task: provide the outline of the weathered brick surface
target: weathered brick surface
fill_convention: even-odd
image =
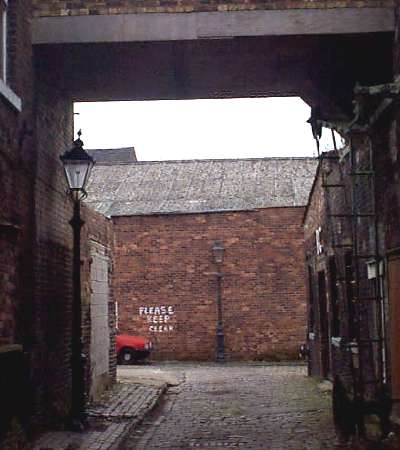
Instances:
[[[34,325],[31,320],[33,308],[32,296],[33,286],[34,195],[34,186],[36,163],[36,154],[32,115],[33,95],[33,79],[31,35],[30,21],[32,12],[30,1],[8,2],[7,55],[7,85],[22,100],[22,112],[17,111],[0,93],[0,179],[2,187],[0,197],[0,351],[4,357],[1,362],[7,365],[7,370],[3,365],[0,386],[0,444],[11,423],[10,420],[13,416],[15,426],[24,427],[32,411],[31,401],[27,387],[31,374],[29,362],[17,354],[7,357],[7,346],[16,344],[28,354],[32,351]]]
[[[321,168],[320,164],[304,217],[305,246],[307,267],[307,307],[308,321],[307,326],[308,344],[311,351],[309,357],[309,373],[312,375],[321,375],[320,347],[319,336],[319,327],[317,303],[314,299],[316,294],[314,284],[315,268],[313,264],[314,262],[312,258],[316,253],[316,237],[315,232],[321,225],[325,223],[325,201],[324,192],[322,187]]]
[[[352,243],[351,219],[347,218],[330,217],[334,214],[350,214],[352,186],[350,174],[351,168],[350,155],[349,151],[343,151],[341,161],[322,159],[315,186],[311,196],[304,224],[309,281],[308,304],[309,321],[310,370],[313,375],[334,377],[338,375],[350,386],[352,382],[351,373],[350,354],[332,345],[331,337],[341,337],[344,342],[350,342],[355,336],[356,325],[349,308],[355,294],[354,287],[354,274],[346,271],[346,253],[353,252],[351,247],[341,247]],[[368,235],[363,222],[359,221],[358,225],[361,242]],[[360,169],[366,170],[362,163],[367,153],[357,152],[357,159]],[[356,150],[364,147],[365,142],[355,137],[352,142]],[[316,244],[316,229],[320,229],[321,251],[318,255]],[[368,207],[367,191],[362,192],[364,213]],[[360,279],[364,278],[365,260],[359,263]],[[322,184],[339,185],[343,183],[346,188],[324,188]],[[359,182],[359,188],[353,192],[355,200],[362,190]],[[327,363],[329,374],[324,372],[324,360],[326,356]],[[322,278],[325,284],[325,293],[320,283]],[[340,321],[338,326],[334,324],[335,317]],[[336,278],[333,272],[333,263],[336,267]],[[327,157],[335,157],[332,151]],[[324,326],[325,309],[327,321]],[[366,361],[365,372],[369,370]],[[363,251],[360,243],[358,251]],[[337,307],[337,315],[332,311]],[[357,267],[354,259],[353,268]],[[360,333],[367,333],[366,328]],[[351,264],[351,259],[347,261]]]
[[[353,147],[355,171],[369,170],[371,166],[369,151],[372,147],[375,191],[368,177],[359,178],[351,185],[351,162],[348,154],[333,170],[326,171],[331,180],[338,172],[338,166],[342,166],[343,180],[346,186],[347,202],[342,190],[338,189],[331,196],[336,213],[350,212],[349,207],[345,210],[346,203],[350,206],[349,200],[353,199],[356,211],[367,213],[373,211],[374,199],[376,203],[376,211],[377,233],[373,225],[361,217],[357,221],[357,246],[349,249],[352,254],[374,254],[376,251],[386,266],[382,274],[383,309],[385,313],[383,324],[385,339],[385,363],[388,391],[395,397],[392,382],[398,371],[397,343],[398,336],[395,324],[399,321],[392,303],[397,298],[395,282],[393,294],[391,294],[393,280],[388,279],[388,264],[397,257],[400,241],[398,212],[400,203],[398,185],[399,161],[398,142],[399,138],[398,111],[397,105],[388,109],[366,133],[349,133],[348,139]],[[311,353],[311,373],[321,375],[321,356],[318,293],[317,272],[324,270],[328,288],[326,301],[330,303],[332,296],[332,288],[329,284],[332,275],[329,269],[328,258],[335,256],[336,262],[343,261],[344,250],[332,248],[330,239],[326,233],[325,256],[316,257],[315,244],[313,233],[318,226],[328,229],[327,211],[320,207],[328,195],[322,190],[316,188],[313,193],[305,223],[306,247],[309,256],[308,263],[312,276],[312,302],[314,306],[314,323],[315,339],[310,341]],[[340,326],[340,335],[345,343],[355,338],[350,328],[356,329],[357,325],[355,321],[351,325],[350,314],[350,304],[355,305],[359,311],[360,336],[379,337],[380,330],[374,326],[374,320],[379,325],[380,315],[378,302],[361,303],[357,296],[364,298],[373,295],[373,281],[367,281],[366,261],[353,257],[353,270],[358,270],[360,289],[358,293],[351,289],[347,292],[343,287],[343,280],[338,283]],[[351,392],[350,358],[348,353],[331,346],[332,377],[337,376],[346,386],[347,390]],[[369,346],[362,353],[363,369],[362,373],[363,379],[371,382],[370,386],[366,385],[364,395],[368,396],[373,389],[371,380],[377,365],[376,360],[377,346]],[[337,238],[341,229],[342,241],[346,238],[351,242],[351,231],[345,228],[345,220],[337,219],[333,221]],[[399,35],[397,31],[394,48],[394,75],[399,76]],[[372,111],[376,111],[372,96],[366,96],[363,100],[365,109],[367,104]],[[329,321],[332,324],[332,310],[328,303]],[[398,408],[394,407],[393,415],[399,417]],[[377,236],[377,248],[373,247]],[[309,310],[309,323],[312,316]],[[397,13],[397,29],[399,24]]]
[[[30,1],[9,2],[8,15],[8,71],[7,84],[22,99],[22,112],[18,112],[0,94],[0,178],[2,185],[0,197],[0,351],[5,345],[17,344],[23,349],[27,373],[16,373],[15,380],[27,379],[30,391],[24,396],[24,410],[15,412],[23,427],[40,427],[63,421],[69,411],[70,375],[72,264],[72,231],[68,222],[72,214],[71,203],[66,194],[66,187],[59,157],[72,142],[72,104],[69,97],[47,84],[39,74],[34,72],[30,27],[32,12]],[[88,250],[87,243],[88,235],[111,246],[111,224],[103,217],[83,211],[87,221],[83,234],[82,254],[84,258],[83,272],[84,320],[89,307],[87,281]],[[1,421],[0,442],[9,423],[8,405],[2,402],[0,406]],[[8,379],[7,385],[0,388],[16,393],[25,388]],[[89,322],[85,320],[85,347],[89,346]],[[110,308],[110,326],[114,328],[114,307]],[[111,358],[111,376],[115,377],[115,359]],[[87,373],[91,369],[88,362]]]
[[[394,2],[390,0],[272,0],[252,0],[248,1],[242,0],[209,0],[205,1],[195,0],[173,0],[168,2],[161,0],[142,0],[139,2],[131,0],[122,0],[118,1],[110,0],[88,0],[84,1],[68,2],[60,0],[34,0],[35,12],[37,16],[95,15],[102,14],[147,13],[157,12],[170,13],[201,12],[206,11],[233,11],[265,9],[270,10],[285,9],[318,8],[323,9],[328,8],[365,7],[392,7]]]
[[[9,7],[9,22],[10,26],[8,52],[8,85],[22,98],[24,107],[22,113],[17,113],[7,101],[0,95],[0,176],[2,187],[0,199],[0,345],[14,343],[22,339],[23,327],[21,323],[16,324],[16,316],[23,316],[23,299],[26,294],[25,290],[31,283],[29,274],[32,215],[32,189],[34,165],[33,152],[29,151],[33,142],[29,134],[29,127],[31,118],[32,92],[31,48],[28,36],[30,29],[27,17],[30,13],[29,2],[23,1]]]
[[[35,385],[35,401],[41,422],[60,423],[68,413],[70,408],[71,364],[72,280],[72,229],[69,223],[72,216],[72,203],[67,194],[67,188],[59,155],[72,145],[72,101],[63,93],[51,88],[45,81],[38,77],[36,96],[37,100],[36,105],[38,152],[35,197],[36,236],[35,245],[35,286],[34,299],[35,305],[34,314],[35,356],[33,361]],[[82,216],[86,222],[82,230],[81,243],[82,273],[82,316],[84,349],[85,355],[90,355],[90,238],[108,247],[112,247],[111,224],[107,219],[83,207]],[[86,365],[86,383],[90,386],[90,357]],[[114,329],[114,309],[110,308],[110,329]],[[111,373],[115,375],[115,368]]]
[[[398,333],[389,326],[398,320],[393,313],[390,295],[391,281],[383,269],[383,261],[395,254],[399,241],[397,208],[398,202],[396,175],[398,171],[398,157],[395,119],[397,112],[394,107],[386,116],[387,121],[382,120],[367,133],[354,131],[348,135],[351,148],[347,147],[340,151],[341,158],[337,161],[321,160],[319,176],[314,189],[305,222],[305,231],[307,262],[311,276],[309,298],[309,327],[313,337],[309,341],[310,351],[310,367],[312,375],[327,376],[335,380],[337,386],[342,385],[347,393],[347,400],[338,400],[341,408],[354,397],[354,389],[361,389],[364,400],[375,399],[379,402],[379,391],[385,372],[387,377],[385,389],[390,392],[391,377],[399,371],[393,364]],[[323,253],[317,254],[315,242],[315,230],[320,227],[322,232]],[[375,291],[376,280],[370,269],[375,267],[375,258],[379,258],[381,279]],[[359,341],[357,354],[352,354],[348,346]],[[336,217],[331,215],[352,213],[354,217]],[[323,189],[321,184],[345,186]],[[380,403],[380,413],[385,414],[383,403]],[[375,174],[374,178],[367,175],[372,168]],[[324,294],[321,278],[325,280],[326,289]],[[366,98],[364,103],[371,105],[371,98]],[[324,327],[324,309],[327,319]],[[377,217],[367,217],[375,212]],[[379,341],[385,335],[385,343]],[[324,371],[324,360],[328,365]],[[339,348],[337,338],[341,339]]]
[[[221,240],[226,248],[223,267],[222,294],[224,331],[227,356],[231,359],[247,359],[295,356],[305,334],[305,300],[303,238],[301,223],[303,208],[271,208],[251,212],[123,217],[113,218],[116,236],[115,259],[115,297],[119,303],[119,327],[121,331],[150,337],[155,343],[154,358],[165,359],[214,360],[215,356],[215,338],[217,314],[216,303],[216,268],[211,251],[214,241]],[[161,306],[170,307],[170,312],[163,315],[155,311],[139,309]]]

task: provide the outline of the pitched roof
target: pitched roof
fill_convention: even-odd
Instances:
[[[126,148],[98,149],[86,149],[87,153],[92,156],[97,164],[108,164],[131,163],[137,161],[136,155],[134,147],[128,147]]]
[[[139,162],[132,164],[96,165],[93,169],[88,188],[87,203],[98,211],[108,216],[119,216],[185,213],[195,213],[225,211],[238,211],[272,207],[303,206],[307,204],[309,192],[313,182],[318,161],[313,158],[263,158],[257,159],[161,161],[155,162]]]

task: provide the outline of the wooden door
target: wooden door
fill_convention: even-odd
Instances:
[[[329,324],[327,306],[326,284],[325,277],[325,272],[318,272],[318,288],[319,310],[319,322],[320,341],[321,363],[321,376],[325,378],[328,376],[330,369],[330,357],[329,334]]]
[[[388,261],[388,283],[389,305],[389,314],[390,326],[389,330],[391,362],[391,375],[392,397],[395,400],[400,400],[400,320],[400,256],[399,256]]]

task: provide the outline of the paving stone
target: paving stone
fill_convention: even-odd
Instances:
[[[87,409],[89,426],[83,433],[76,433],[68,431],[60,431],[45,433],[33,444],[33,450],[109,450],[116,449],[124,436],[133,428],[142,421],[145,416],[154,406],[165,390],[165,386],[155,387],[124,383],[116,385],[114,389],[108,393],[101,402],[92,405]]]

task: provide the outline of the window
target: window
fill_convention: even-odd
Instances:
[[[12,7],[12,3],[7,0],[0,0],[0,98],[3,99],[18,111],[22,111],[22,101],[10,86],[9,80],[7,80],[8,63],[7,56],[7,40],[8,30],[7,15]]]
[[[0,0],[0,79],[4,82],[6,82],[6,74],[7,66],[6,68],[7,60],[7,0]]]

